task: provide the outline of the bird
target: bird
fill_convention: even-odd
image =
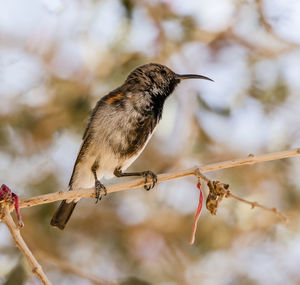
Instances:
[[[201,79],[214,81],[206,76],[195,74],[178,74],[174,72],[166,66],[158,63],[149,63],[138,67],[132,71],[122,85],[101,98],[96,104],[91,114],[84,133],[82,143],[76,160],[73,169],[69,184],[69,190],[75,190],[80,188],[95,187],[95,192],[96,202],[100,201],[102,196],[107,194],[106,187],[99,180],[103,178],[110,179],[114,177],[122,177],[137,176],[144,177],[145,181],[144,189],[148,190],[153,189],[157,181],[157,175],[150,170],[138,172],[125,172],[128,167],[134,162],[144,149],[151,137],[157,125],[161,119],[165,101],[172,93],[177,85],[182,81],[188,79]],[[68,200],[63,200],[55,212],[50,223],[53,226],[63,230],[69,220],[79,199]]]

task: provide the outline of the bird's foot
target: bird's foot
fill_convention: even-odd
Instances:
[[[144,170],[143,175],[145,178],[145,182],[144,189],[148,191],[151,189],[153,189],[157,182],[157,175],[155,174],[151,171],[145,171]],[[150,182],[151,181],[151,184],[147,184]],[[150,181],[149,180],[150,177]]]
[[[98,203],[98,201],[102,199],[101,189],[102,190],[104,191],[104,196],[108,195],[107,194],[107,190],[105,186],[98,180],[95,180],[95,193],[96,203]]]

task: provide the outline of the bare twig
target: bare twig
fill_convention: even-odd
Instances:
[[[251,206],[251,209],[253,209],[256,207],[260,208],[266,211],[272,212],[278,216],[282,221],[287,222],[288,222],[289,219],[282,213],[275,208],[267,207],[257,202],[254,202],[246,200],[235,195],[230,193],[229,192],[226,196],[226,198],[231,198],[236,200],[247,204]]]
[[[252,202],[245,199],[239,197],[231,193],[229,188],[229,184],[226,184],[219,181],[214,181],[208,180],[207,183],[209,189],[209,193],[206,201],[206,205],[207,209],[211,212],[212,215],[216,215],[217,211],[218,208],[224,197],[225,198],[231,198],[243,203],[249,204],[253,210],[256,207],[263,209],[263,210],[271,212],[276,214],[282,221],[287,222],[288,222],[288,218],[282,213],[275,208],[268,207],[258,203],[259,202]],[[206,180],[207,178],[201,174],[201,172],[199,176],[203,176]]]
[[[274,213],[285,222],[288,221],[287,217],[275,208],[267,207],[256,202],[252,202],[241,198],[235,195],[231,194],[229,187],[229,184],[226,184],[219,181],[213,181],[208,178],[204,175],[198,170],[196,173],[198,177],[198,182],[197,186],[200,191],[199,202],[198,207],[195,213],[195,217],[193,226],[192,235],[190,240],[190,244],[194,243],[197,224],[201,211],[202,207],[203,195],[201,189],[201,179],[207,182],[207,184],[209,191],[206,201],[206,208],[210,211],[211,215],[216,215],[218,208],[220,204],[223,200],[223,198],[231,198],[243,203],[250,205],[252,209],[258,207],[264,210]]]
[[[255,156],[251,154],[246,158],[230,160],[222,162],[211,164],[205,166],[199,167],[195,167],[186,170],[163,174],[158,175],[158,182],[162,182],[187,176],[199,176],[199,171],[202,173],[223,169],[240,166],[281,159],[296,156],[300,154],[300,148],[295,149],[272,153]],[[90,187],[92,188],[80,189],[73,191],[60,191],[48,194],[33,197],[20,200],[20,208],[30,207],[42,204],[49,203],[65,199],[69,199],[85,197],[89,197],[93,198],[95,193],[94,187]],[[107,192],[109,193],[121,191],[129,189],[138,188],[144,186],[144,179],[141,178],[122,183],[115,184],[107,186]]]
[[[32,272],[40,279],[42,283],[46,285],[50,285],[52,284],[49,280],[48,278],[43,271],[41,266],[36,259],[21,236],[19,228],[17,227],[12,218],[10,212],[9,205],[3,205],[2,209],[2,216],[1,218],[3,221],[7,226],[14,240],[16,247],[18,247],[23,254],[27,260],[32,269]]]

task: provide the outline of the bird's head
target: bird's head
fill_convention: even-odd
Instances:
[[[203,79],[213,81],[213,80],[209,78],[202,75],[192,74],[177,74],[167,67],[163,65],[154,63],[143,65],[137,68],[131,72],[125,82],[133,85],[136,90],[143,92],[148,92],[152,96],[164,98],[168,97],[172,93],[174,89],[182,80],[189,79]]]

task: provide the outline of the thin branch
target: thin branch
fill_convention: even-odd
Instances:
[[[288,150],[280,152],[277,152],[255,156],[251,154],[246,158],[230,160],[222,162],[211,164],[205,166],[199,167],[195,167],[186,170],[163,174],[158,175],[158,182],[161,182],[193,175],[199,177],[199,171],[202,173],[208,172],[234,167],[253,164],[263,162],[276,160],[296,156],[300,154],[300,148],[296,149]],[[92,188],[80,189],[73,191],[60,191],[48,194],[33,197],[20,200],[20,208],[30,207],[34,206],[53,202],[65,199],[72,199],[84,197],[89,197],[93,198],[95,193],[95,187],[90,187]],[[106,186],[108,193],[111,193],[125,190],[130,189],[142,187],[144,184],[144,179],[140,178],[126,182]]]
[[[275,208],[268,207],[258,203],[259,202],[252,202],[245,199],[239,197],[231,193],[230,188],[229,190],[230,185],[228,184],[223,183],[219,181],[214,181],[210,180],[201,173],[199,171],[198,176],[206,181],[207,181],[207,185],[209,189],[209,193],[207,197],[206,204],[207,209],[211,212],[212,215],[216,215],[218,208],[220,204],[223,200],[223,198],[231,198],[243,203],[250,205],[253,210],[256,207],[260,208],[267,211],[271,212],[275,214],[281,219],[285,222],[288,222],[288,218],[282,213]]]
[[[198,207],[195,213],[195,217],[193,226],[192,235],[190,240],[190,244],[194,243],[197,226],[197,224],[202,208],[203,194],[201,190],[201,179],[207,182],[207,184],[209,191],[206,201],[206,207],[208,211],[210,211],[211,215],[216,215],[218,210],[219,206],[223,200],[223,198],[231,198],[243,203],[250,205],[253,210],[256,206],[262,209],[273,213],[280,217],[284,222],[288,222],[288,218],[275,208],[267,207],[256,202],[252,202],[241,198],[235,195],[231,194],[230,189],[229,190],[230,185],[223,183],[219,181],[213,181],[208,178],[198,170],[196,171],[198,178],[198,182],[197,187],[199,188],[200,192]]]
[[[1,219],[3,220],[3,221],[7,226],[12,236],[15,243],[16,247],[18,247],[23,254],[24,256],[27,260],[32,269],[32,271],[41,281],[44,285],[50,285],[52,284],[49,280],[48,278],[43,271],[41,266],[38,262],[35,257],[32,253],[23,239],[20,233],[19,229],[14,222],[13,218],[11,217],[10,210],[8,205],[3,205],[2,211],[3,211]]]
[[[285,215],[275,208],[267,207],[257,202],[254,202],[246,200],[235,195],[230,193],[229,193],[224,197],[229,198],[231,198],[243,203],[245,203],[251,206],[251,209],[253,209],[256,207],[263,209],[263,210],[271,212],[278,216],[282,221],[287,222],[289,220]]]

